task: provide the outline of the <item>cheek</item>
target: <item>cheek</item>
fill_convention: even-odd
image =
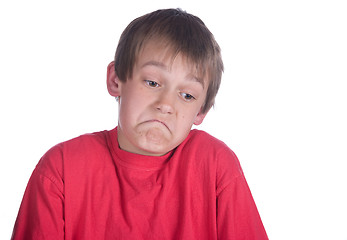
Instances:
[[[139,94],[129,94],[122,98],[119,107],[120,114],[119,112],[119,117],[121,117],[126,121],[131,121],[137,118],[146,108],[146,98]]]
[[[197,114],[195,110],[194,108],[194,110],[186,111],[178,118],[178,125],[182,126],[179,128],[183,131],[187,131],[187,129],[190,130],[190,129],[193,124]]]

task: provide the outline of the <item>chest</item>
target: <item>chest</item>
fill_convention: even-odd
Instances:
[[[71,179],[66,181],[65,214],[71,224],[71,229],[95,229],[89,233],[92,237],[96,232],[120,236],[128,236],[124,239],[159,239],[164,236],[170,239],[177,234],[191,236],[205,232],[214,232],[216,214],[216,206],[214,174],[203,168],[190,165],[176,165],[154,170],[132,169],[120,165],[110,164],[106,166],[93,166],[94,168],[83,173],[66,176]],[[86,234],[85,230],[80,233]],[[65,227],[69,229],[70,225]]]

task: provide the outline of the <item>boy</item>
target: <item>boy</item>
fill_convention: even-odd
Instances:
[[[213,104],[219,87],[223,68],[219,47],[212,35],[200,19],[180,10],[168,9],[154,12],[133,20],[124,31],[120,39],[115,56],[115,61],[108,66],[107,85],[109,93],[117,99],[119,110],[118,127],[112,130],[85,135],[57,145],[48,151],[39,162],[31,177],[24,195],[13,233],[12,239],[200,239],[267,239],[266,234],[237,158],[233,152],[220,141],[201,131],[191,129],[193,124],[200,124]]]

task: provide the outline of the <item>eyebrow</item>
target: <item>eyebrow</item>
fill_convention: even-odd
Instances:
[[[145,63],[140,67],[143,68],[147,66],[154,66],[165,69],[166,71],[167,67],[164,63],[156,61],[149,61]]]
[[[156,61],[150,60],[152,61],[149,61],[145,63],[140,67],[143,68],[147,66],[154,66],[167,71],[168,69],[168,68],[164,63]],[[190,74],[188,75],[192,77],[186,78],[189,80],[201,83],[203,87],[203,89],[205,85],[203,79],[196,76],[192,74]]]

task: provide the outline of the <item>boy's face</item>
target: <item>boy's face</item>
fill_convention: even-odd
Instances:
[[[140,53],[134,67],[132,77],[125,82],[121,82],[116,75],[114,69],[114,63],[110,64],[108,70],[108,87],[109,93],[113,96],[119,96],[119,107],[118,140],[121,149],[130,152],[145,155],[159,156],[167,153],[179,145],[187,136],[193,124],[199,125],[203,120],[206,114],[202,114],[200,111],[205,100],[208,84],[205,79],[199,79],[194,65],[189,63],[186,58],[179,54],[174,58],[165,49],[154,42],[149,42]]]

